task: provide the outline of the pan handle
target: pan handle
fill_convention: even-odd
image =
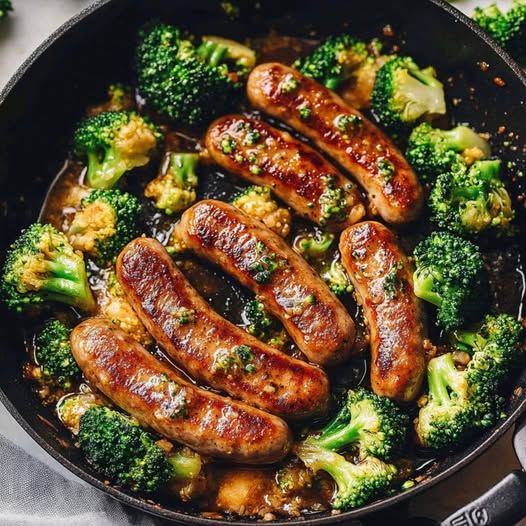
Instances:
[[[522,470],[514,470],[488,491],[441,522],[441,526],[512,526],[526,516],[526,472]],[[523,417],[516,427],[513,442],[516,454],[522,466],[526,469],[526,417]]]

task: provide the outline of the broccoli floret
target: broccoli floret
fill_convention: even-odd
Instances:
[[[281,349],[287,343],[288,337],[286,332],[276,319],[270,316],[266,310],[264,304],[258,300],[255,299],[248,302],[242,311],[243,327],[248,333],[276,348]]]
[[[0,295],[7,306],[19,312],[32,305],[39,305],[48,301],[54,301],[67,304],[88,312],[95,310],[95,303],[88,282],[86,269],[82,253],[74,250],[64,234],[57,231],[52,225],[35,223],[28,227],[11,246],[8,252],[2,273],[0,288]]]
[[[476,22],[494,38],[498,44],[507,50],[513,58],[522,64],[526,63],[526,0],[513,0],[511,7],[507,12],[502,12],[495,3],[483,8],[476,8],[472,16],[473,20]]]
[[[154,492],[166,484],[173,478],[193,478],[201,471],[201,457],[175,454],[167,456],[165,451],[155,443],[150,434],[140,428],[137,421],[106,407],[91,407],[80,417],[78,438],[81,449],[94,467],[112,481],[130,487],[135,491]]]
[[[308,232],[300,235],[295,238],[293,246],[306,260],[319,258],[325,256],[327,252],[331,247],[335,238],[334,234],[327,232],[322,232],[318,231],[314,233]]]
[[[69,389],[73,381],[78,378],[80,374],[80,370],[71,352],[71,347],[69,338],[71,330],[65,326],[62,322],[57,319],[53,319],[46,322],[35,338],[35,358],[42,372],[43,381],[56,381],[59,385],[65,389]]]
[[[115,190],[94,190],[85,198],[81,202],[81,209],[75,214],[67,234],[72,245],[75,249],[80,250],[94,259],[98,265],[103,267],[113,264],[125,245],[140,234],[138,220],[142,207],[137,198],[130,194]]]
[[[345,269],[339,259],[335,257],[328,266],[325,266],[321,269],[320,274],[321,278],[325,281],[331,290],[337,297],[353,291],[353,287],[345,270]]]
[[[116,111],[114,112],[104,112],[81,121],[75,132],[73,142],[75,151],[78,156],[85,156],[88,162],[87,181],[90,187],[100,189],[111,189],[125,173],[133,168],[146,165],[162,140],[163,136],[159,129],[146,118],[141,116],[134,112]]]
[[[462,163],[454,166],[452,170],[439,176],[430,194],[429,203],[432,214],[432,219],[441,227],[457,233],[475,235],[487,230],[492,231],[498,236],[508,236],[514,234],[514,229],[512,224],[515,214],[510,196],[499,176],[502,161],[496,160],[476,161],[470,168]]]
[[[423,181],[434,181],[439,175],[450,171],[459,163],[470,165],[475,161],[489,157],[491,153],[491,149],[488,143],[475,132],[466,126],[458,126],[450,130],[443,130],[435,128],[426,123],[422,123],[413,130],[409,138],[406,154],[407,159]]]
[[[333,507],[337,509],[347,509],[360,506],[381,495],[388,489],[394,477],[397,473],[397,468],[393,465],[384,462],[375,457],[367,457],[356,464],[346,460],[344,456],[315,444],[305,441],[296,445],[295,452],[305,465],[315,472],[322,470],[328,473],[334,480],[337,486],[337,492],[332,503]]]
[[[0,0],[0,21],[8,15],[10,11],[13,11],[13,9],[11,0]]]
[[[256,63],[256,55],[253,50],[235,41],[221,37],[208,35],[202,37],[202,42],[196,50],[196,54],[209,66],[216,68],[222,68],[227,76],[228,75],[233,82],[246,79],[249,73],[254,67]]]
[[[398,455],[405,443],[408,427],[409,419],[389,398],[382,397],[362,388],[354,390],[349,390],[345,401],[337,415],[320,431],[319,435],[312,435],[304,441],[309,444],[315,444],[320,447],[332,450],[339,450],[350,447],[356,447],[359,451],[361,457],[368,456],[375,456],[383,460],[389,460]]]
[[[501,314],[497,316],[487,315],[479,330],[457,332],[452,335],[454,345],[472,355],[465,371],[457,370],[450,353],[441,356],[430,361],[427,374],[429,389],[429,394],[423,398],[416,426],[417,435],[422,445],[435,449],[445,449],[460,446],[474,431],[494,425],[501,413],[502,400],[499,395],[499,390],[507,381],[511,372],[522,357],[523,350],[520,344],[523,331],[521,324],[509,315]]]
[[[262,222],[269,228],[282,237],[286,237],[290,231],[291,215],[288,209],[279,206],[277,202],[272,197],[270,189],[259,186],[251,186],[233,199],[232,204],[250,216]]]
[[[163,210],[168,216],[186,209],[196,201],[197,195],[196,191],[198,183],[198,177],[196,173],[196,169],[199,161],[199,155],[195,153],[179,153],[171,152],[167,154],[165,163],[163,163],[163,172],[157,177],[148,183],[143,194],[147,197],[154,199],[156,208]]]
[[[414,253],[416,268],[414,275],[414,292],[420,298],[438,307],[437,320],[437,326],[449,330],[463,326],[465,321],[473,318],[483,309],[486,297],[487,283],[483,261],[479,248],[470,242],[447,232],[434,232],[415,247]]]
[[[487,315],[480,327],[467,331],[455,331],[452,335],[452,340],[455,347],[472,355],[471,369],[476,369],[481,377],[481,384],[483,377],[487,377],[489,381],[502,385],[517,364],[523,356],[524,352],[520,344],[523,331],[521,323],[507,313],[497,315]]]
[[[316,49],[312,55],[298,59],[294,62],[294,67],[304,74],[313,78],[327,87],[332,90],[336,90],[341,83],[350,77],[352,72],[369,56],[369,51],[366,43],[346,34],[336,36],[331,36],[326,40]]]
[[[415,123],[422,118],[427,118],[436,115],[442,115],[446,113],[446,106],[443,85],[436,77],[436,71],[431,67],[422,69],[409,57],[396,57],[388,62],[379,69],[377,73],[371,99],[372,108],[375,114],[383,125],[394,130],[402,130]]]
[[[326,187],[323,193],[319,196],[318,201],[322,217],[319,222],[320,227],[326,226],[328,221],[342,222],[347,220],[349,216],[349,209],[347,201],[348,193],[345,189],[335,186],[333,176],[326,176],[325,179]]]
[[[176,27],[159,23],[147,24],[139,31],[136,58],[137,82],[140,93],[153,108],[162,113],[183,124],[196,125],[209,121],[217,115],[225,112],[232,104],[241,88],[240,75],[244,76],[248,72],[247,52],[243,53],[243,58],[236,59],[238,51],[217,41],[205,41],[202,47],[196,49],[190,41],[184,39],[181,33]],[[229,70],[229,64],[233,56],[234,68]],[[208,50],[212,52],[207,56]]]
[[[259,300],[254,299],[247,304],[243,312],[248,324],[246,330],[252,335],[260,339],[265,339],[269,337],[272,322],[266,313],[264,305]]]
[[[473,429],[476,409],[475,404],[470,401],[469,388],[465,373],[457,370],[450,353],[431,359],[427,369],[428,387],[429,391],[419,412],[415,427],[419,441],[423,446],[435,449],[443,449],[461,444],[465,438]]]

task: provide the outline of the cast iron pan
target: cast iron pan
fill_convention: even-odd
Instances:
[[[522,138],[526,136],[526,78],[518,66],[467,18],[441,0],[379,0],[367,5],[335,0],[263,1],[261,12],[250,8],[241,19],[233,20],[226,17],[215,0],[141,0],[101,0],[63,26],[26,61],[0,96],[0,255],[23,227],[36,220],[47,188],[65,158],[73,124],[82,116],[87,104],[100,98],[109,82],[131,78],[131,52],[135,32],[141,22],[154,16],[185,26],[197,33],[213,33],[240,39],[247,35],[264,36],[271,25],[283,34],[305,36],[314,31],[321,36],[339,32],[350,21],[350,32],[366,37],[380,34],[387,23],[402,42],[403,49],[420,63],[436,65],[441,79],[452,78],[447,95],[460,103],[453,109],[456,121],[469,123],[479,130],[494,133],[500,127],[504,132],[494,137],[494,146],[504,160],[522,167],[524,159]],[[119,500],[160,517],[191,524],[220,525],[225,522],[206,519],[175,504],[171,507],[156,506],[125,490],[106,486],[93,472],[59,426],[55,427],[52,412],[42,407],[21,374],[26,352],[16,318],[3,312],[0,324],[0,400],[22,426],[45,450],[76,475]],[[526,372],[525,368],[510,383],[507,416],[497,427],[483,434],[461,451],[436,461],[427,470],[428,478],[410,490],[339,515],[318,514],[301,520],[311,526],[342,523],[390,509],[443,480],[465,466],[498,440],[526,409]],[[526,477],[523,472],[514,472],[479,501],[442,523],[457,525],[512,524],[526,514]],[[507,262],[505,257],[502,264],[509,277],[507,285],[515,298],[523,289],[521,277],[515,270],[516,260]],[[523,425],[516,435],[517,451],[526,465],[526,429]],[[517,302],[507,305],[505,301],[498,306],[502,310],[517,314]],[[524,191],[519,177],[513,186],[516,195]],[[525,219],[518,217],[524,231]],[[254,524],[244,520],[236,524]],[[273,524],[288,524],[290,520]]]

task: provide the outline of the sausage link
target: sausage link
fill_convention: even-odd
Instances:
[[[314,150],[302,142],[295,139],[287,132],[279,130],[260,120],[253,119],[240,115],[229,115],[217,119],[209,128],[206,135],[206,143],[207,149],[215,162],[230,172],[252,183],[270,188],[279,197],[293,208],[298,214],[331,231],[337,232],[358,221],[365,215],[365,208],[358,187],[346,178],[330,163]]]
[[[320,368],[290,357],[255,338],[220,316],[210,306],[189,283],[161,244],[154,239],[138,238],[124,248],[117,261],[117,274],[127,298],[143,323],[159,344],[180,367],[184,369],[194,378],[268,412],[292,419],[296,419],[325,413],[329,398],[329,382],[327,376]]]
[[[398,225],[410,222],[419,216],[423,205],[423,191],[417,177],[400,152],[385,134],[356,110],[351,108],[336,94],[290,67],[277,63],[266,63],[256,67],[248,77],[247,91],[250,102],[257,108],[285,122],[311,140],[357,179],[359,184],[366,190],[374,212],[391,224]]]
[[[71,338],[72,352],[87,380],[96,387],[118,406],[136,418],[142,423],[170,439],[189,446],[200,453],[236,462],[251,464],[266,464],[281,460],[290,450],[292,438],[287,424],[279,418],[247,405],[198,388],[177,375],[172,368],[162,363],[132,338],[107,320],[92,318],[83,322],[72,331]]]
[[[424,314],[421,302],[413,293],[413,271],[412,266],[399,247],[393,233],[385,226],[376,222],[363,222],[348,228],[341,234],[340,249],[343,264],[354,286],[370,331],[371,355],[371,384],[375,393],[400,401],[409,401],[415,399],[419,392],[426,368],[424,341],[426,334]]]
[[[260,298],[272,314],[279,318],[298,347],[311,361],[320,365],[331,365],[344,361],[349,355],[355,337],[355,326],[345,308],[311,267],[276,234],[232,205],[214,200],[203,200],[185,211],[174,232],[175,236],[184,247],[217,265],[236,278]]]

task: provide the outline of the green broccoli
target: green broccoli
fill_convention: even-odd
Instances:
[[[155,443],[151,435],[141,428],[135,420],[107,407],[98,406],[89,408],[80,418],[78,438],[81,449],[95,469],[114,482],[129,487],[135,491],[150,493],[155,492],[174,478],[191,479],[197,477],[201,469],[201,460],[198,455],[176,454],[167,456],[165,450]]]
[[[464,325],[465,321],[474,318],[483,309],[486,298],[487,283],[483,260],[479,248],[472,243],[447,232],[434,232],[415,247],[414,253],[416,268],[414,275],[414,292],[420,298],[438,307],[437,320],[437,325],[447,330],[458,328]]]
[[[431,67],[421,69],[412,58],[403,56],[394,58],[381,67],[377,73],[371,98],[371,103],[373,111],[383,125],[396,131],[402,130],[416,123],[419,119],[446,114],[446,106],[443,85],[436,77],[436,71]]]
[[[339,258],[335,257],[328,265],[323,266],[320,272],[320,276],[327,284],[331,290],[337,297],[353,291],[353,287],[345,270]]]
[[[8,15],[10,11],[13,11],[13,9],[11,0],[0,0],[0,21]]]
[[[491,153],[491,149],[488,143],[475,132],[466,126],[457,126],[449,131],[435,128],[426,123],[422,123],[413,130],[409,138],[406,154],[407,159],[421,179],[428,182],[434,181],[440,175],[450,171],[459,163],[464,163],[470,165],[477,160],[489,157]]]
[[[418,439],[422,446],[439,450],[459,445],[474,428],[475,415],[477,411],[476,406],[479,400],[470,400],[469,387],[465,373],[457,370],[450,353],[431,359],[427,369],[427,376],[429,393],[423,400],[415,426]]]
[[[334,509],[348,509],[360,506],[381,495],[387,491],[398,471],[394,465],[386,463],[375,457],[366,457],[355,464],[347,460],[343,455],[305,441],[298,444],[295,449],[295,453],[304,463],[308,467],[315,472],[322,470],[328,473],[334,480],[337,486],[337,491],[332,503]]]
[[[145,197],[154,199],[155,207],[164,211],[168,216],[184,210],[190,206],[196,201],[197,195],[196,191],[198,183],[198,177],[196,173],[196,169],[199,161],[199,155],[196,153],[179,153],[171,152],[167,154],[167,161],[163,166],[163,173],[148,183],[144,191]]]
[[[497,316],[488,315],[477,332],[454,332],[454,343],[459,349],[470,352],[471,358],[465,370],[458,370],[450,353],[434,358],[429,362],[427,371],[429,394],[424,396],[420,403],[421,407],[415,427],[421,445],[435,449],[450,449],[460,445],[477,430],[493,426],[501,414],[502,400],[499,395],[499,390],[506,382],[514,367],[522,356],[523,350],[520,345],[523,328],[520,323],[508,315],[502,314]]]
[[[500,160],[476,161],[470,168],[462,163],[455,165],[451,171],[441,174],[431,192],[429,202],[433,221],[439,226],[456,233],[476,235],[484,231],[492,231],[498,236],[509,236],[514,234],[514,228],[512,224],[515,214],[510,196],[506,189],[504,184],[499,175],[501,164]]]
[[[491,381],[496,381],[499,386],[504,384],[510,373],[523,357],[524,351],[520,345],[523,332],[523,328],[520,322],[508,314],[486,315],[481,326],[472,330],[456,331],[451,335],[454,346],[458,349],[468,353],[473,357],[473,363],[481,377],[488,376]]]
[[[309,232],[304,233],[296,237],[294,241],[294,247],[306,260],[319,258],[325,256],[327,252],[333,244],[335,237],[333,233],[316,231],[315,233]]]
[[[243,53],[239,53],[240,43],[234,50],[232,45],[225,45],[226,40],[205,40],[201,46],[197,48],[188,40],[183,38],[182,34],[176,27],[160,23],[149,23],[139,31],[136,58],[137,83],[140,93],[153,108],[179,122],[188,125],[199,125],[228,110],[231,106],[241,88],[240,76],[247,75],[249,64],[253,64],[248,58],[250,49]],[[234,61],[234,65],[231,70],[228,64]]]
[[[48,381],[55,382],[65,389],[70,389],[72,384],[80,375],[80,370],[71,352],[70,339],[69,340],[71,330],[65,326],[62,322],[57,319],[51,319],[46,322],[37,334],[35,338],[35,355],[36,361],[40,368],[42,375],[42,379],[46,384]]]
[[[0,287],[0,295],[7,306],[19,312],[32,305],[39,305],[48,301],[62,302],[88,312],[94,311],[96,306],[90,289],[85,265],[82,253],[74,250],[64,234],[57,231],[52,225],[35,223],[28,227],[11,246],[3,268]]]
[[[325,449],[336,450],[352,447],[356,447],[359,451],[361,456],[375,456],[383,460],[391,460],[399,454],[405,443],[408,428],[409,418],[389,399],[375,394],[363,388],[347,391],[346,399],[336,416],[322,429],[318,435],[311,435],[304,441],[309,444],[314,444]]]
[[[366,60],[369,55],[368,47],[366,43],[346,34],[336,36],[332,36],[328,38],[309,56],[301,58],[295,61],[294,66],[302,73],[313,78],[327,87],[332,90],[336,90],[341,83],[349,78],[353,70]]]
[[[272,325],[272,321],[267,315],[264,304],[255,299],[246,304],[245,308],[243,311],[243,315],[247,322],[246,329],[248,333],[260,339],[267,339],[270,335],[270,330]]]
[[[362,505],[385,492],[389,487],[398,470],[395,466],[384,461],[392,458],[400,452],[405,442],[409,419],[389,399],[381,397],[362,388],[353,391],[349,389],[346,401],[335,418],[322,429],[319,434],[309,436],[295,447],[295,454],[310,468],[315,472],[319,470],[326,471],[336,482],[338,490],[333,502],[333,508],[346,509]],[[345,449],[352,446],[358,450],[358,463],[354,464],[333,450]]]
[[[98,265],[104,267],[113,264],[121,251],[127,243],[139,235],[138,221],[142,206],[134,195],[115,190],[94,190],[81,201],[81,209],[76,212],[67,234],[73,248],[80,250],[94,259]]]
[[[254,67],[256,63],[256,55],[253,50],[235,41],[221,37],[208,35],[202,37],[202,41],[196,50],[197,56],[201,58],[206,65],[216,68],[223,68],[224,74],[229,76],[233,82],[246,79],[249,73]]]
[[[347,200],[349,194],[348,191],[343,188],[335,186],[335,181],[333,177],[329,175],[324,177],[326,186],[324,192],[319,196],[318,201],[322,217],[319,222],[320,227],[325,227],[328,222],[343,222],[347,220],[349,216],[349,208]]]
[[[526,0],[513,0],[511,7],[507,12],[503,12],[495,3],[483,8],[477,7],[472,16],[473,20],[477,23],[493,37],[499,45],[506,49],[513,58],[523,65],[526,63]]]
[[[75,132],[73,142],[76,155],[86,157],[88,162],[87,181],[90,187],[100,189],[111,189],[125,173],[133,168],[147,165],[163,138],[161,131],[146,118],[141,116],[134,112],[115,111],[101,113],[80,122]]]

